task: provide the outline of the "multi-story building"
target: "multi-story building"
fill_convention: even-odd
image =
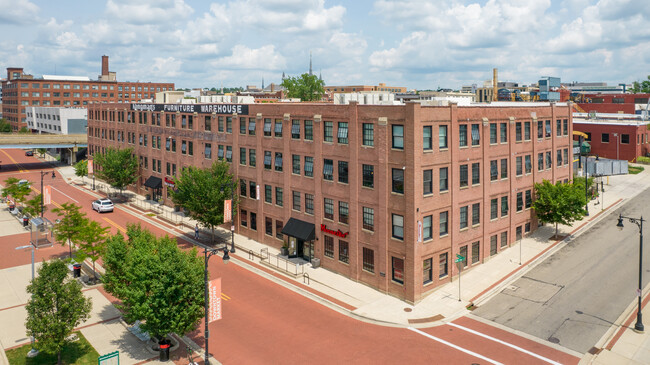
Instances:
[[[87,122],[87,109],[80,107],[26,107],[27,126],[28,128],[39,133],[56,134],[86,134]]]
[[[84,107],[90,103],[126,103],[135,102],[148,98],[153,99],[156,92],[173,90],[174,83],[126,82],[117,82],[114,72],[110,72],[108,68],[108,56],[102,56],[102,73],[97,80],[91,80],[87,77],[70,76],[45,75],[41,78],[36,78],[23,72],[23,68],[12,67],[7,69],[7,79],[2,81],[3,95],[2,111],[5,119],[11,123],[13,131],[27,126],[26,119],[26,108],[33,106],[64,106]]]
[[[642,156],[650,156],[650,147],[648,123],[640,115],[630,114],[612,114],[598,113],[594,114],[574,113],[573,119],[574,125],[574,130],[586,133],[588,137],[587,140],[591,147],[590,154],[605,158],[625,160],[635,162],[637,157]]]
[[[176,174],[185,166],[209,167],[215,160],[226,159],[238,181],[239,203],[235,226],[238,233],[273,247],[289,246],[289,255],[306,259],[319,258],[323,267],[412,303],[458,275],[458,267],[452,263],[458,254],[465,258],[460,265],[470,270],[508,247],[520,237],[536,229],[538,224],[531,209],[534,183],[544,180],[566,181],[572,178],[571,134],[572,130],[570,107],[566,104],[537,103],[533,106],[486,106],[460,107],[454,104],[443,107],[423,106],[419,103],[385,106],[348,104],[290,103],[237,105],[229,104],[93,104],[89,106],[89,153],[103,152],[108,147],[133,148],[141,162],[140,179],[133,189],[140,193],[159,192],[167,198]]]
[[[579,110],[588,113],[611,113],[634,114],[641,114],[647,107],[650,94],[645,93],[635,94],[604,94],[600,93],[594,94],[589,94],[583,93],[581,94],[574,94],[574,99],[579,107]]]
[[[385,92],[398,93],[403,93],[407,92],[407,87],[392,86],[388,86],[384,83],[380,83],[377,85],[359,85],[337,86],[325,86],[324,89],[325,93],[329,94],[338,93],[370,92],[373,91]]]

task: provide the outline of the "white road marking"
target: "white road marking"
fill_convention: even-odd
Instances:
[[[76,203],[80,203],[78,201],[66,194],[52,186],[52,189],[57,191],[63,195],[76,202]]]
[[[497,361],[491,359],[479,354],[463,348],[449,342],[441,339],[422,331],[412,327],[408,327],[408,329],[429,338],[448,346],[470,355],[481,359],[493,364],[498,365],[504,365]]]
[[[563,365],[560,363],[552,360],[532,352],[517,346],[496,338],[487,335],[471,329],[449,322],[448,325],[452,326],[471,333],[482,337],[499,343],[534,357],[551,364],[558,365]]]

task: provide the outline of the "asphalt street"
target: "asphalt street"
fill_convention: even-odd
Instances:
[[[589,351],[630,304],[637,299],[639,250],[639,230],[637,225],[628,221],[624,222],[625,228],[619,232],[616,226],[619,213],[631,217],[650,216],[650,191],[645,190],[634,199],[626,203],[598,222],[588,230],[503,290],[473,313],[481,317],[582,353]],[[643,282],[644,287],[650,280],[650,250],[646,243],[644,247]],[[643,232],[648,232],[649,224],[645,223]],[[646,331],[650,323],[650,318],[646,318]]]

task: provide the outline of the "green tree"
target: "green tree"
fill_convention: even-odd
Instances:
[[[4,118],[0,118],[0,133],[11,133],[11,126]]]
[[[47,151],[45,148],[38,148],[37,151],[41,156],[41,158],[43,158]]]
[[[584,190],[584,185],[573,183],[563,183],[559,181],[554,185],[549,180],[545,180],[541,183],[535,183],[534,187],[536,198],[532,203],[532,207],[540,221],[555,224],[555,237],[558,233],[558,224],[570,225],[574,221],[581,219],[585,216],[586,212],[584,208],[586,202]]]
[[[640,82],[638,81],[634,81],[630,90],[633,94],[640,93],[650,93],[650,75],[648,75],[646,80]]]
[[[141,328],[157,339],[162,340],[167,334],[172,333],[182,336],[196,329],[204,314],[204,304],[203,259],[197,255],[196,247],[190,251],[184,251],[179,248],[176,242],[167,236],[159,238],[147,230],[135,225],[128,225],[126,240],[120,233],[108,239],[103,261],[106,270],[103,280],[106,290],[123,302],[119,305],[127,322],[138,320],[143,322]]]
[[[282,81],[281,86],[287,90],[287,98],[299,98],[303,101],[317,101],[321,100],[324,93],[324,81],[320,79],[315,75],[312,75],[305,73],[297,77],[287,77]]]
[[[75,176],[82,177],[82,183],[84,178],[84,177],[88,175],[88,161],[86,160],[81,160],[74,165],[75,172]]]
[[[37,342],[38,347],[43,351],[57,354],[58,364],[61,364],[61,351],[67,341],[66,339],[76,327],[88,318],[92,307],[91,300],[83,295],[80,284],[74,280],[68,280],[68,270],[64,262],[60,260],[55,260],[51,262],[44,262],[38,271],[38,276],[32,280],[26,291],[32,295],[26,306],[27,315],[26,326],[28,336],[33,336]]]
[[[39,216],[41,212],[41,194],[37,194],[37,195],[30,199],[26,201],[24,206],[23,211],[24,214],[28,214],[33,217]],[[47,211],[47,206],[43,205],[43,212]]]
[[[180,176],[176,180],[176,190],[171,192],[171,197],[174,204],[185,208],[191,218],[198,221],[202,225],[211,229],[212,237],[210,242],[214,243],[214,227],[224,223],[224,200],[229,200],[233,195],[235,199],[232,210],[236,211],[236,202],[237,194],[234,194],[236,187],[234,177],[229,171],[230,165],[224,161],[215,161],[210,169],[202,169],[191,166],[181,172]]]
[[[72,260],[72,243],[78,244],[82,237],[82,232],[88,225],[88,218],[86,218],[86,214],[80,211],[80,207],[73,203],[66,203],[61,204],[61,208],[56,208],[52,210],[61,218],[55,223],[53,228],[55,239],[65,245],[66,240],[68,242],[70,253],[70,260]]]
[[[97,280],[95,265],[96,261],[103,255],[106,245],[106,241],[108,238],[108,232],[109,228],[101,225],[96,221],[92,220],[88,220],[86,225],[81,230],[79,235],[77,256],[76,259],[80,262],[87,258],[91,260],[93,267],[93,283]]]
[[[30,183],[24,184],[19,184],[20,180],[14,177],[9,177],[4,181],[5,185],[2,191],[3,198],[10,196],[14,199],[16,203],[23,203],[27,197],[31,192]]]
[[[133,153],[133,148],[121,149],[108,148],[105,153],[97,153],[94,158],[96,166],[94,170],[97,177],[104,180],[112,186],[120,191],[120,196],[125,187],[136,182],[138,178],[138,160]]]
[[[28,134],[30,133],[29,129],[28,129],[25,127],[21,127],[19,131],[17,132],[20,134]]]

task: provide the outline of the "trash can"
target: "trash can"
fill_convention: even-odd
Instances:
[[[159,342],[160,350],[159,360],[163,362],[169,361],[169,357],[170,349],[171,346],[170,341],[165,339]]]
[[[15,205],[14,203],[10,203],[9,206],[9,210],[14,210],[16,206]]]
[[[80,277],[81,275],[81,264],[73,264],[73,277],[76,278]]]
[[[29,219],[28,217],[24,217],[22,218],[23,222],[23,226],[26,227],[27,227],[29,223]]]

